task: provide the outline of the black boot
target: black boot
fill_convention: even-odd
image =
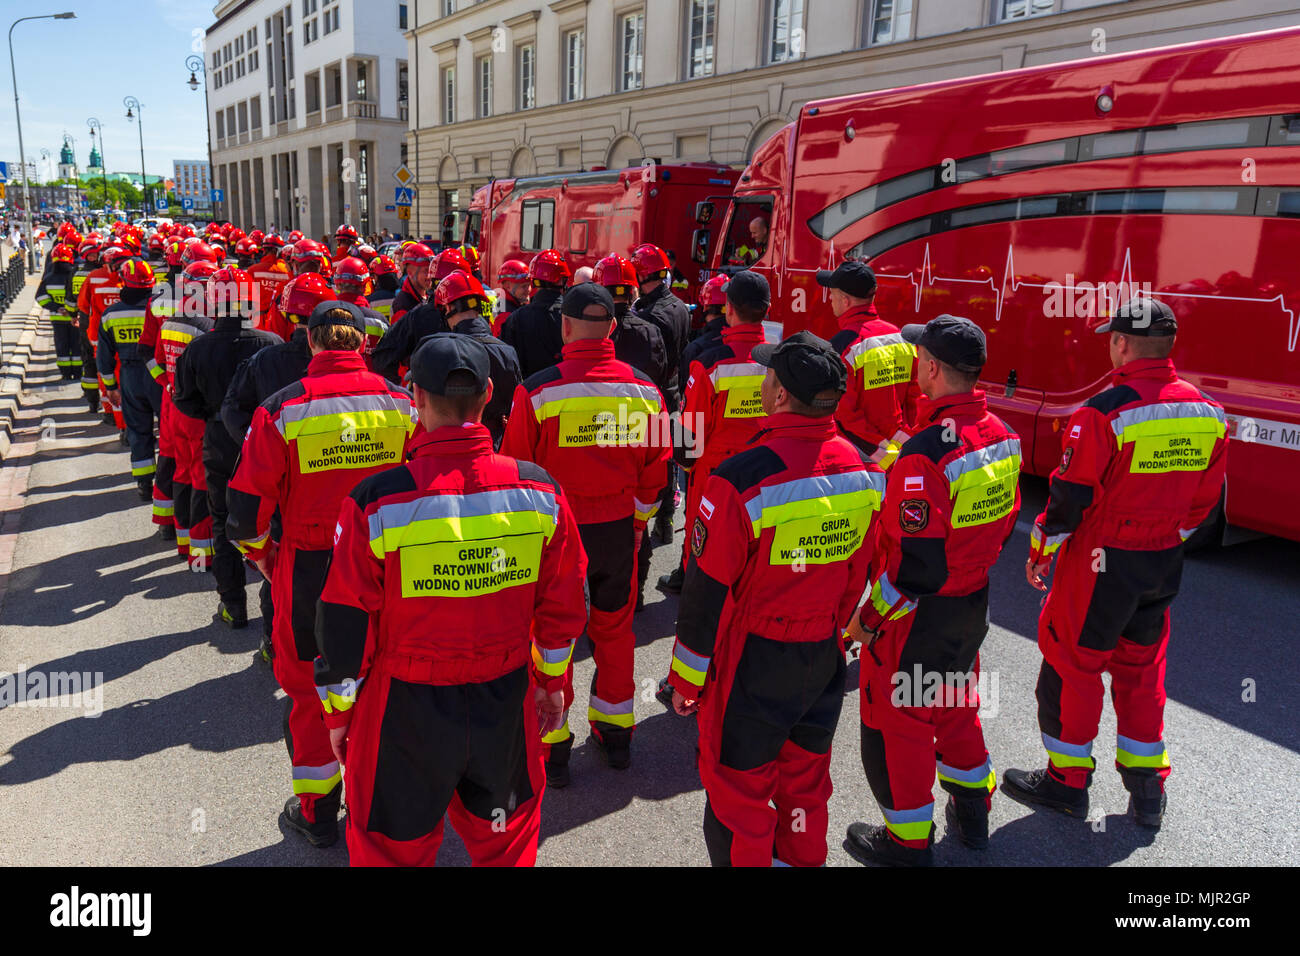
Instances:
[[[593,729],[592,737],[610,769],[624,770],[630,767],[630,743],[632,736],[632,730],[625,728],[614,728],[606,726],[599,730]]]
[[[1070,787],[1053,778],[1046,768],[1027,771],[1008,769],[1004,774],[1002,793],[1022,804],[1044,806],[1062,813],[1082,819],[1087,817],[1089,802],[1087,789]]]
[[[569,761],[573,743],[572,734],[563,741],[551,744],[545,765],[547,776],[547,786],[561,790],[570,784]]]
[[[116,422],[111,412],[106,411],[101,413],[101,421],[107,425],[112,425]]]
[[[660,544],[665,545],[672,545],[674,533],[673,526],[673,519],[671,515],[662,511],[657,515],[653,527],[653,532],[655,540]]]
[[[1129,811],[1138,825],[1154,830],[1160,830],[1167,801],[1162,782],[1158,777],[1143,777],[1136,779],[1125,779],[1124,783],[1130,794]]]
[[[860,862],[887,866],[908,867],[928,867],[933,865],[932,836],[924,849],[907,847],[893,839],[885,825],[870,826],[859,821],[849,825],[845,846],[849,853]]]
[[[232,629],[241,629],[247,626],[248,621],[246,607],[231,605],[221,602],[218,611],[220,618]]]
[[[153,495],[153,486],[152,479],[142,479],[137,481],[137,493],[142,501],[152,501]]]
[[[676,594],[680,594],[684,583],[684,570],[679,566],[669,574],[660,577],[657,585],[658,589],[666,593]]]
[[[673,711],[673,698],[674,690],[667,676],[660,680],[655,696],[658,701],[671,711]]]
[[[983,797],[976,799],[959,799],[951,794],[945,808],[945,816],[949,830],[957,835],[964,845],[972,849],[986,849],[989,843],[988,828],[988,811]]]
[[[124,429],[118,430],[118,443],[124,447],[129,447],[129,442],[127,433]]]
[[[176,533],[174,525],[162,525],[158,527],[157,536],[162,540],[174,542],[176,539]]]
[[[331,806],[327,804],[327,796],[316,800],[315,812],[316,822],[308,822],[302,812],[299,797],[295,796],[287,800],[280,818],[289,828],[297,832],[310,842],[313,847],[324,848],[334,845],[338,838],[337,814],[338,808],[337,801]]]

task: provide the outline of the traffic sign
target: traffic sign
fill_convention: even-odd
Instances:
[[[166,211],[168,207],[168,203],[166,197],[158,197],[156,200],[156,209],[159,211]]]
[[[405,186],[400,186],[395,188],[395,203],[398,205],[411,205],[413,201],[413,189]]]
[[[224,190],[214,188],[212,191],[212,202],[224,202]]]
[[[394,212],[398,207],[394,204],[389,204],[384,207],[386,212]],[[3,188],[4,187],[0,186],[0,198],[3,198]]]
[[[409,206],[398,206],[397,211],[399,220],[409,220],[411,207]]]
[[[0,183],[6,183],[8,180],[8,166],[7,162],[0,161]]]
[[[4,182],[0,182],[0,200],[4,200],[6,197],[5,189],[6,191],[6,185]]]
[[[401,164],[393,173],[393,178],[402,186],[409,186],[414,184],[415,179],[415,175],[405,164]]]
[[[188,210],[193,209],[194,205],[194,199],[186,197],[182,199],[182,205],[183,209]]]

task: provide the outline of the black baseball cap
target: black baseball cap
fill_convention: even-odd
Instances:
[[[1111,320],[1096,328],[1096,333],[1116,332],[1138,336],[1168,337],[1177,334],[1177,320],[1169,306],[1161,301],[1143,296],[1137,296],[1119,308]]]
[[[490,376],[489,354],[485,346],[474,338],[459,333],[445,332],[425,337],[411,356],[407,380],[436,395],[481,395],[486,391]],[[449,376],[456,371],[465,371],[474,376],[475,386],[450,386],[446,384]]]
[[[966,318],[943,314],[924,324],[905,324],[900,331],[905,341],[925,348],[937,359],[964,372],[980,372],[988,359],[985,334],[977,324]]]
[[[612,296],[606,288],[593,282],[585,282],[571,287],[565,292],[561,304],[562,315],[577,319],[589,321],[607,321],[614,318],[615,308]],[[596,307],[603,311],[602,315],[591,314]]]
[[[744,270],[732,275],[724,289],[728,301],[734,306],[759,310],[767,310],[771,304],[771,296],[769,283],[764,276],[749,270]]]
[[[868,298],[874,295],[877,283],[874,272],[866,263],[858,261],[846,261],[834,270],[819,270],[816,274],[816,280],[821,286],[839,290],[856,298]]]
[[[764,344],[753,347],[750,354],[753,361],[772,369],[783,387],[802,402],[820,409],[834,410],[846,388],[846,369],[843,361],[827,341],[807,331],[801,331],[791,335],[776,345]],[[834,398],[818,398],[819,393],[835,392]]]
[[[320,302],[313,310],[308,319],[307,326],[309,330],[328,325],[346,325],[364,333],[366,327],[363,313],[354,305],[340,300]]]

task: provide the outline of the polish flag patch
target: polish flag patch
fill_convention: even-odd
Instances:
[[[704,517],[706,521],[712,518],[714,511],[714,504],[707,498],[702,496],[699,507],[701,513]]]
[[[924,490],[924,476],[906,476],[904,482],[904,492],[920,492]]]
[[[1069,438],[1073,439],[1078,438],[1080,435],[1081,430],[1080,426],[1076,424],[1071,429]]]

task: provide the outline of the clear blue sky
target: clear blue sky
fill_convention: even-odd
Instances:
[[[149,175],[172,176],[172,159],[207,159],[203,88],[190,91],[185,61],[213,21],[213,0],[0,0],[0,29],[7,31],[16,18],[72,10],[77,19],[27,21],[14,28],[13,39],[26,157],[41,163],[40,148],[48,149],[56,165],[64,131],[71,135],[79,169],[87,167],[91,141],[86,119],[93,116],[103,124],[103,149],[109,172],[139,172],[140,148],[136,123],[127,120],[123,98],[131,94],[143,103],[145,164]],[[9,63],[0,65],[0,87],[5,91],[0,108],[0,160],[16,163],[19,155]],[[0,48],[0,58],[7,60],[8,48]],[[58,171],[45,168],[42,179]]]

